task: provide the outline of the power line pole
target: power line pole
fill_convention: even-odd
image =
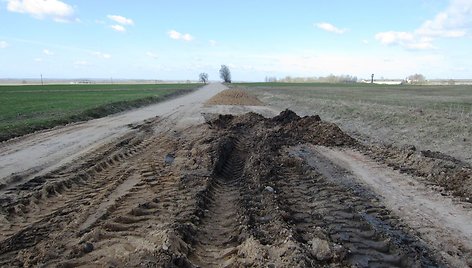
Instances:
[[[41,75],[41,85],[43,86],[44,85],[43,82],[43,75],[41,73],[40,77]]]

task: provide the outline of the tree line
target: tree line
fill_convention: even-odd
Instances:
[[[221,67],[219,71],[220,77],[225,83],[231,83],[231,73],[229,67],[226,65],[221,65]],[[205,84],[208,83],[209,79],[209,75],[206,73],[200,73],[199,76],[199,81]]]
[[[267,82],[275,82],[298,83],[315,82],[328,83],[355,83],[359,80],[356,76],[346,75],[336,75],[330,74],[330,75],[323,77],[324,76],[316,77],[299,77],[285,76],[287,77],[277,79],[276,77],[266,77],[265,80]]]

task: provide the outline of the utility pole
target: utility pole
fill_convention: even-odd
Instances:
[[[374,74],[372,74],[371,77],[371,84],[373,84],[374,80]]]
[[[44,85],[43,82],[43,77],[41,73],[40,77],[41,75],[41,85],[43,86]]]

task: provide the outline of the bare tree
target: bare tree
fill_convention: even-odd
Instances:
[[[208,82],[209,77],[207,73],[200,73],[199,76],[199,81],[205,84],[209,83]]]
[[[221,65],[221,67],[219,71],[221,79],[225,82],[227,83],[231,83],[231,74],[229,68],[225,65]]]
[[[426,80],[425,76],[421,74],[415,74],[408,76],[408,78],[407,78],[409,82],[409,83],[414,84],[421,84],[425,82]]]

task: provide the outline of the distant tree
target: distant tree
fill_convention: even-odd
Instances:
[[[200,73],[199,77],[199,81],[205,84],[209,82],[208,81],[209,77],[207,73]]]
[[[409,78],[407,78],[410,83],[415,84],[421,84],[425,82],[426,80],[425,76],[421,74],[414,74],[409,76],[407,77]]]
[[[231,74],[229,68],[225,65],[221,65],[221,67],[219,71],[221,79],[225,82],[227,83],[231,83]]]
[[[267,77],[266,75],[265,80],[265,82],[277,82],[277,78],[275,77]]]

